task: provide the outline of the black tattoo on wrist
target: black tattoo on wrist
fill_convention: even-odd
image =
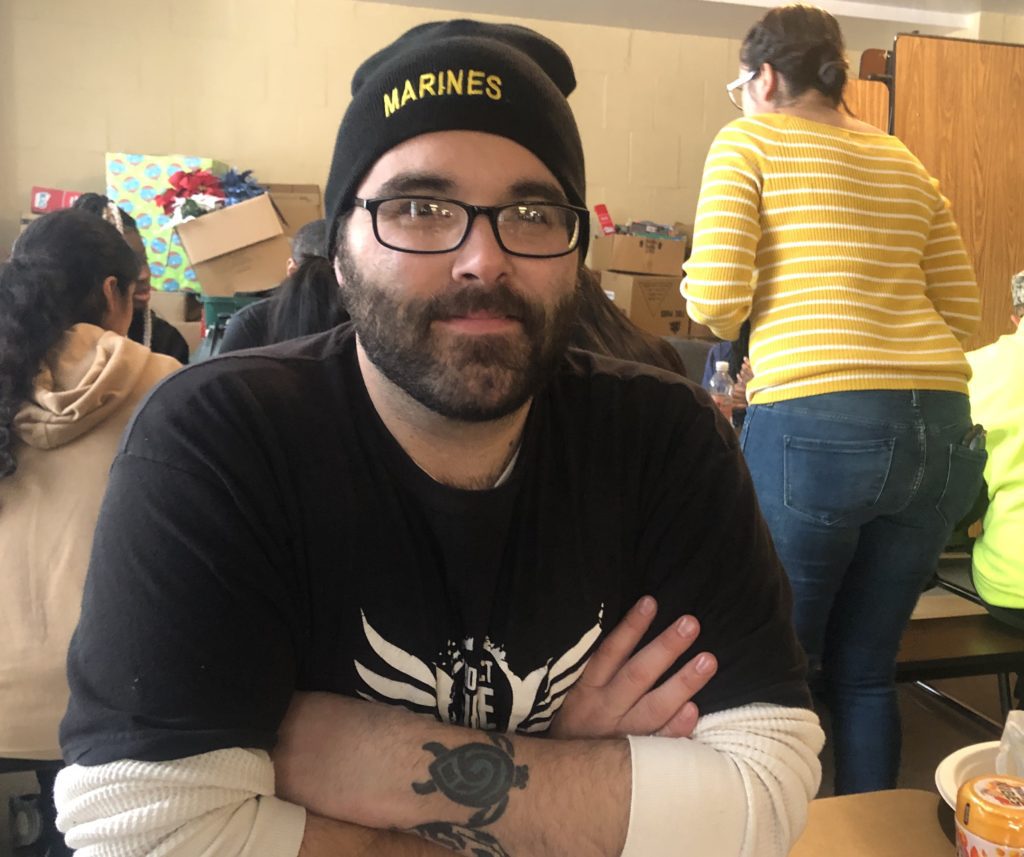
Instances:
[[[468,855],[468,857],[512,857],[509,853],[493,835],[483,830],[462,825],[446,822],[433,822],[419,825],[403,832],[415,834],[432,843],[449,849],[457,854]]]
[[[465,824],[438,821],[421,824],[408,831],[459,853],[479,857],[511,857],[494,835],[479,829],[498,820],[507,808],[510,792],[513,788],[526,789],[529,777],[528,766],[514,764],[514,744],[505,735],[489,734],[490,743],[474,742],[450,749],[435,741],[422,746],[435,757],[428,767],[429,779],[411,784],[416,794],[425,795],[439,792],[454,803],[476,810]]]

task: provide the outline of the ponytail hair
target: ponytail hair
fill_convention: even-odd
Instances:
[[[283,282],[270,300],[270,310],[268,316],[268,342],[279,342],[325,331],[349,319],[343,303],[339,286],[331,263],[323,256],[304,256],[298,269]]]
[[[86,212],[67,208],[33,221],[17,241],[11,258],[0,267],[0,479],[14,473],[17,465],[13,452],[13,420],[31,392],[33,381],[47,353],[55,346],[68,328],[79,323],[101,324],[107,307],[102,283],[109,277],[115,277],[117,290],[127,297],[139,271],[139,261],[114,226]]]
[[[90,192],[81,195],[71,207],[100,217],[115,226],[122,236],[126,230],[138,232],[137,222],[130,214],[119,207],[105,195]]]
[[[836,107],[843,102],[843,93],[848,77],[848,69],[843,38],[838,22],[830,13],[812,6],[794,5],[774,8],[765,14],[748,32],[741,47],[740,62],[744,68],[757,70],[766,62],[785,80],[787,96],[795,99],[810,89],[821,91]]]

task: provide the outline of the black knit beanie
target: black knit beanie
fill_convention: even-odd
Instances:
[[[339,216],[351,209],[358,184],[381,156],[405,140],[426,133],[447,130],[473,130],[510,138],[535,154],[556,177],[571,204],[585,207],[585,173],[582,147],[576,123],[566,98],[577,85],[570,59],[558,45],[530,29],[514,25],[494,25],[465,19],[419,25],[365,61],[352,78],[352,99],[339,128],[326,190],[325,206],[329,224],[328,255],[332,259]],[[586,255],[589,231],[586,222],[581,228],[580,259]]]

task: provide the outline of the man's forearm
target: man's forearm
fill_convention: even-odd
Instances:
[[[306,698],[295,729],[285,730],[277,757],[277,793],[320,815],[373,828],[408,831],[457,853],[497,855],[575,855],[601,857],[620,854],[628,828],[631,781],[629,747],[625,740],[560,741],[499,735],[441,724],[396,708],[315,693]]]
[[[300,850],[297,857],[337,857],[340,853],[350,857],[444,857],[451,852],[408,834],[371,829],[307,813],[306,826]]]

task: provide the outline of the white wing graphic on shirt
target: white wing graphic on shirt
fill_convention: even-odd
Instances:
[[[489,702],[480,693],[479,685],[470,695],[461,685],[466,665],[465,655],[457,643],[449,641],[443,663],[427,664],[421,659],[387,640],[370,624],[365,613],[361,613],[364,632],[370,648],[397,677],[390,678],[375,671],[359,661],[355,661],[356,671],[372,694],[360,690],[359,695],[367,699],[381,699],[423,713],[433,713],[445,722],[451,718],[448,713],[456,707],[456,694],[465,694],[468,698],[463,725],[477,726],[487,718],[482,712]],[[508,711],[498,713],[503,721],[507,715],[507,731],[538,732],[546,730],[564,701],[566,694],[585,668],[602,633],[603,605],[595,624],[581,635],[579,640],[557,659],[553,658],[521,678],[509,668],[506,650],[485,638],[481,648],[484,656],[489,657],[506,682],[510,696]]]
[[[382,637],[368,622],[365,613],[361,611],[362,622],[367,641],[375,653],[386,663],[409,680],[404,682],[386,678],[372,671],[357,660],[355,666],[358,674],[369,687],[386,700],[396,703],[409,702],[418,709],[425,708],[430,711],[435,711],[438,699],[434,689],[443,684],[450,688],[453,682],[451,676],[444,674],[445,681],[439,681],[423,661]],[[360,692],[361,697],[372,699],[368,694]]]
[[[517,730],[525,732],[546,731],[551,720],[560,708],[568,691],[575,683],[585,668],[601,634],[602,607],[597,623],[583,635],[581,639],[552,665],[545,670],[546,685],[542,692],[534,695],[534,702],[526,716],[513,723],[510,718],[509,731]],[[510,685],[513,677],[506,664],[504,658],[496,659],[499,665],[509,678]],[[513,706],[513,720],[517,714]]]

